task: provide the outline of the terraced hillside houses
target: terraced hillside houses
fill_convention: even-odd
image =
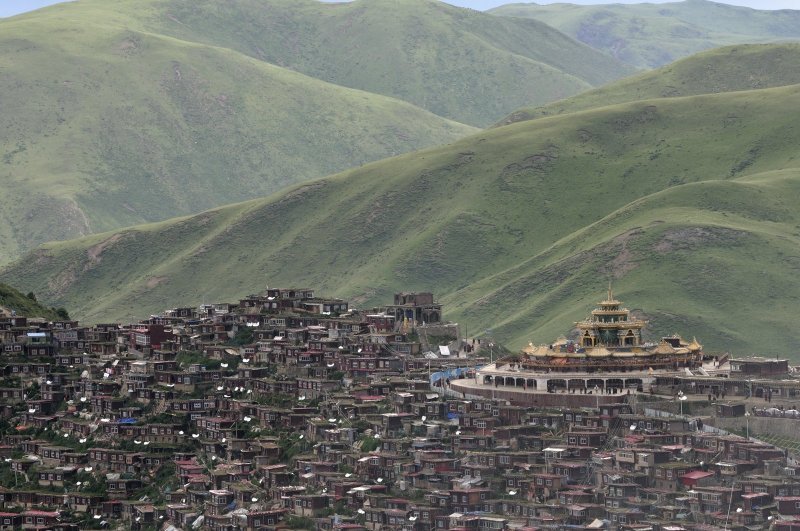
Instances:
[[[789,450],[750,436],[749,417],[779,416],[784,423],[800,422],[782,400],[799,387],[788,366],[762,360],[724,360],[730,372],[720,382],[738,381],[746,370],[755,386],[730,393],[727,401],[697,384],[704,376],[690,373],[614,402],[596,400],[595,406],[529,407],[504,398],[473,396],[452,384],[476,378],[476,370],[490,362],[497,346],[486,340],[465,339],[430,293],[399,293],[386,307],[361,310],[344,300],[317,296],[312,289],[271,289],[235,302],[176,308],[134,323],[81,324],[73,320],[51,322],[5,310],[0,318],[3,381],[0,390],[0,529],[203,529],[216,530],[311,529],[349,530],[580,529],[679,531],[726,529],[800,529],[800,467]],[[749,423],[741,436],[708,425],[723,414]],[[754,396],[756,387],[787,390],[779,396]]]

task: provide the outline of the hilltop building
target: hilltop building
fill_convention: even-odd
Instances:
[[[625,395],[638,392],[646,392],[659,376],[691,375],[693,370],[700,369],[703,364],[702,346],[695,340],[687,342],[677,335],[665,337],[657,344],[643,342],[642,331],[647,322],[632,315],[613,294],[609,287],[607,296],[587,318],[574,324],[578,331],[578,340],[560,339],[551,344],[535,346],[531,343],[519,353],[505,357],[477,370],[474,382],[456,382],[456,389],[467,393],[504,398],[527,404],[554,405],[579,403],[586,406],[594,404],[621,401]]]

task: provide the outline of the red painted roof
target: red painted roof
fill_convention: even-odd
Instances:
[[[705,472],[701,470],[696,470],[687,473],[681,476],[681,478],[690,479],[700,479],[715,475],[711,472]]]

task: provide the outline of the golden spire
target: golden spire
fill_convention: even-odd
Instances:
[[[607,300],[610,301],[614,300],[613,298],[613,294],[611,284],[611,280],[609,280],[608,283],[608,293]]]

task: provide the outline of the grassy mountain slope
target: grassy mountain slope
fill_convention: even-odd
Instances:
[[[582,319],[604,294],[597,277],[613,279],[617,297],[651,321],[650,339],[657,340],[659,334],[676,332],[698,336],[711,351],[733,350],[737,353],[794,355],[800,347],[800,338],[794,322],[800,290],[792,279],[799,267],[800,215],[789,198],[800,194],[800,168],[751,175],[728,181],[708,181],[675,186],[633,202],[583,230],[577,232],[514,267],[446,296],[445,301],[470,322],[494,317],[494,334],[515,344],[544,343],[565,332],[565,324]]]
[[[46,307],[37,302],[35,298],[30,298],[7,284],[0,283],[0,315],[6,312],[16,312],[17,315],[29,317],[42,317],[51,320],[56,320],[62,318],[55,309]]]
[[[720,48],[700,53],[661,68],[640,74],[543,106],[522,108],[509,115],[501,124],[578,111],[602,106],[646,99],[675,97],[776,87],[800,83],[800,43],[780,43],[782,44],[740,45]]]
[[[732,44],[770,42],[800,38],[800,11],[789,10],[773,11],[757,10],[702,0],[685,0],[687,1],[662,4],[644,3],[632,5],[613,4],[586,6],[565,3],[548,5],[526,4],[510,4],[490,10],[492,14],[536,19],[546,23],[590,46],[606,52],[627,63],[640,68],[654,68],[706,49]]]
[[[0,279],[43,294],[85,319],[129,318],[175,305],[234,298],[270,285],[301,284],[353,298],[361,305],[389,300],[393,290],[432,289],[449,305],[449,316],[467,323],[472,331],[495,325],[497,338],[519,346],[530,338],[543,341],[583,314],[603,291],[609,275],[614,276],[622,298],[657,314],[676,317],[653,321],[654,333],[678,331],[714,339],[708,348],[751,352],[762,347],[755,342],[772,331],[773,343],[761,350],[786,353],[799,336],[783,328],[783,312],[797,304],[790,284],[796,274],[793,258],[798,221],[790,204],[800,131],[790,110],[800,105],[800,85],[754,91],[637,102],[514,124],[480,133],[446,146],[396,157],[288,190],[272,197],[213,210],[204,214],[43,247],[4,270]],[[641,226],[645,235],[635,238],[634,268],[619,248],[626,232]],[[723,310],[742,303],[744,285],[752,321],[730,322]],[[784,170],[788,184],[755,175]],[[781,252],[786,257],[764,266],[758,256],[777,257]],[[763,290],[762,270],[778,289]],[[689,236],[716,226],[710,238]],[[677,320],[700,315],[698,323]]]
[[[96,18],[78,2],[0,21],[0,189],[0,264],[43,241],[67,238],[170,217],[274,192],[285,186],[425,146],[449,142],[475,130],[394,99],[329,84],[231,51],[124,28],[125,20]]]
[[[356,88],[401,99],[460,122],[480,126],[487,126],[512,110],[524,105],[548,103],[632,73],[631,68],[570,38],[539,21],[498,17],[432,0],[362,0],[333,4],[310,0],[129,0],[110,3],[104,0],[81,0],[80,6],[58,6],[66,11],[77,8],[102,18],[117,17],[132,20],[144,30],[188,40],[226,47],[339,85]]]

